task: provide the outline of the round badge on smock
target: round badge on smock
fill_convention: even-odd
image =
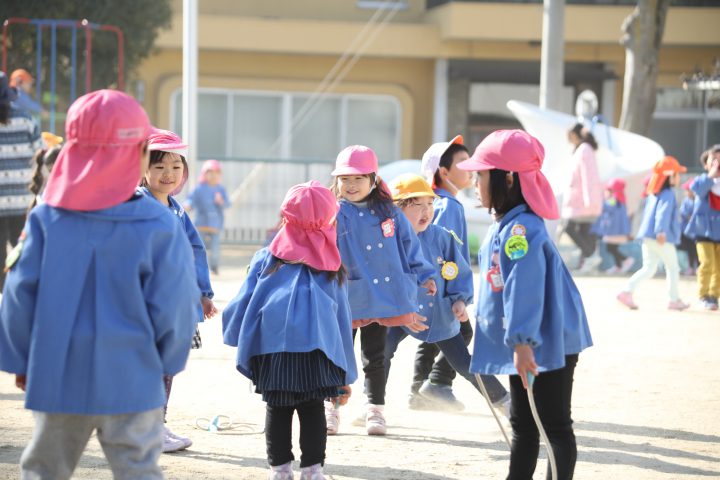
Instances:
[[[526,232],[526,230],[524,226],[520,224],[515,224],[511,229],[511,235],[516,236],[525,236]]]
[[[458,265],[454,262],[450,261],[444,263],[441,269],[441,273],[442,277],[446,280],[453,280],[458,276],[459,270]]]
[[[517,260],[523,258],[527,253],[529,248],[528,243],[525,237],[520,235],[512,235],[505,243],[504,250],[506,254],[510,260]]]

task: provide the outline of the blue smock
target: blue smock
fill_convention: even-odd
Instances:
[[[181,205],[170,195],[168,198],[169,203],[168,207],[175,217],[179,219],[192,248],[197,282],[201,292],[201,296],[207,297],[212,299],[215,296],[211,286],[209,269],[205,247],[203,242],[193,223]],[[146,187],[139,187],[139,191],[153,200],[158,201]],[[204,316],[201,303],[198,303],[199,315],[198,322],[204,322]]]
[[[540,372],[564,368],[566,355],[576,354],[593,344],[580,293],[549,235],[542,219],[528,210],[527,205],[519,205],[504,215],[502,219],[491,226],[480,250],[479,261],[480,270],[475,339],[470,372],[485,374],[517,374],[513,358],[515,344],[524,344],[532,346]],[[524,230],[527,246],[525,255],[512,261],[506,252],[509,238],[516,232]],[[493,266],[498,267],[504,284],[501,290],[494,291],[486,277]]]
[[[352,383],[358,378],[354,354],[350,313],[345,286],[340,286],[336,280],[329,280],[326,272],[316,272],[302,264],[284,264],[270,275],[266,271],[276,261],[266,247],[256,253],[251,261],[246,279],[237,295],[228,304],[223,312],[223,336],[225,345],[237,346],[236,368],[247,377],[252,379],[250,358],[260,355],[282,352],[309,352],[320,349],[332,363],[345,371],[347,385]]]
[[[681,203],[679,211],[680,213],[680,229],[681,235],[686,235],[685,231],[688,225],[694,209],[695,203],[695,199],[691,199],[690,197],[684,197]]]
[[[684,232],[687,237],[694,239],[708,239],[714,242],[720,242],[720,210],[712,209],[709,203],[709,195],[714,182],[707,174],[702,174],[695,178],[690,187],[695,194],[694,208]]]
[[[435,268],[424,258],[419,240],[407,218],[396,206],[392,205],[393,216],[389,219],[379,217],[381,213],[362,205],[340,199],[340,208],[337,218],[338,246],[343,264],[348,273],[348,290],[352,319],[357,320],[393,317],[417,311],[417,287],[435,276]],[[385,233],[382,226],[383,222],[390,227]]]
[[[433,201],[434,212],[433,223],[440,226],[453,233],[457,236],[462,244],[461,251],[466,262],[470,265],[470,255],[467,228],[467,224],[463,205],[458,201],[456,197],[444,189],[435,187],[433,190],[439,196]]]
[[[677,245],[680,241],[680,227],[676,196],[672,188],[665,188],[655,195],[651,194],[647,197],[642,219],[637,233],[636,238],[645,238],[656,239],[657,235],[662,233],[665,234],[666,242]]]
[[[620,202],[613,198],[609,200],[604,200],[601,214],[593,225],[592,231],[599,236],[630,236],[631,227],[625,204]]]
[[[224,210],[230,206],[230,201],[225,188],[219,184],[212,186],[206,183],[200,183],[188,196],[185,203],[195,211],[195,224],[199,227],[207,227],[221,231],[224,226]],[[222,206],[215,203],[215,196],[219,192],[222,197],[224,203]]]
[[[180,224],[157,202],[137,193],[132,200],[110,208],[89,212],[65,210],[42,204],[31,211],[24,229],[24,239],[20,258],[8,273],[0,307],[0,369],[11,373],[27,375],[26,405],[28,409],[50,413],[97,415],[135,413],[162,407],[167,400],[161,376],[178,374],[185,367],[196,322],[194,312],[199,296],[190,246]]]
[[[428,318],[425,324],[429,329],[419,332],[414,332],[407,328],[403,327],[407,333],[422,341],[433,343],[451,338],[457,335],[460,330],[460,323],[452,312],[452,304],[461,299],[466,305],[472,304],[473,294],[473,274],[470,266],[465,260],[461,250],[462,246],[451,233],[436,225],[430,224],[426,230],[418,234],[423,253],[426,259],[435,266],[436,274],[437,293],[433,296],[429,296],[424,288],[418,288],[418,313]],[[445,279],[440,272],[445,262],[454,262],[457,267],[457,276],[452,279]]]

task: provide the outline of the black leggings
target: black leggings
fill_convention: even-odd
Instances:
[[[606,243],[606,249],[610,255],[612,255],[616,267],[621,267],[623,262],[627,257],[620,252],[620,245],[618,244]]]
[[[539,373],[534,383],[533,390],[536,406],[544,428],[548,436],[555,456],[558,472],[558,480],[572,480],[577,456],[577,451],[571,416],[571,404],[574,370],[578,360],[578,354],[565,356],[566,365],[562,369]],[[539,450],[539,432],[532,416],[527,393],[523,386],[519,375],[510,375],[510,384],[512,403],[510,420],[513,432],[509,473],[506,480],[532,480],[536,466]],[[549,461],[546,478],[551,479],[551,472]]]
[[[456,375],[455,371],[442,353],[440,353],[440,349],[436,343],[421,342],[417,349],[415,357],[413,380],[411,388],[411,392],[417,392],[425,380],[430,379],[433,383],[451,386]],[[473,337],[472,321],[460,322],[460,332],[467,347]]]
[[[591,256],[595,252],[597,236],[591,232],[592,222],[580,222],[569,220],[566,226],[565,231],[571,239],[581,250],[581,258],[586,258]]]
[[[372,323],[360,328],[360,339],[361,357],[365,379],[364,382],[365,393],[370,404],[377,405],[385,405],[385,386],[386,382],[385,361],[385,357],[384,353],[387,331],[387,327],[381,325],[376,323]],[[353,339],[354,340],[358,329],[353,329]]]
[[[277,406],[267,405],[266,410],[265,431],[268,462],[271,466],[280,466],[294,460],[292,449],[292,425],[293,413],[297,409],[300,425],[300,434],[299,439],[301,454],[300,467],[308,467],[319,463],[324,465],[327,437],[327,430],[324,409],[323,399],[315,399],[292,406]]]

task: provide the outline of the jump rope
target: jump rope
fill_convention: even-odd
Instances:
[[[527,372],[528,386],[527,393],[532,415],[541,436],[545,444],[551,469],[552,480],[558,480],[556,462],[553,450],[539,416],[535,402],[533,388],[535,377],[531,372]],[[482,393],[496,421],[507,444],[509,449],[511,449],[511,445],[507,434],[491,401],[480,374],[475,374],[475,377],[482,391]]]

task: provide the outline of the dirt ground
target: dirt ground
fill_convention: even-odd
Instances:
[[[720,478],[720,348],[720,312],[708,313],[695,308],[683,313],[667,312],[664,280],[657,278],[642,285],[635,297],[641,308],[633,313],[616,303],[614,295],[624,280],[599,276],[576,278],[586,305],[595,345],[582,354],[576,371],[573,410],[578,447],[576,480],[664,480]],[[405,480],[502,479],[506,474],[509,456],[507,447],[483,399],[463,378],[455,382],[456,395],[468,406],[462,413],[417,412],[405,407],[416,341],[407,338],[396,355],[389,381],[386,414],[390,431],[386,437],[368,437],[361,427],[350,426],[363,402],[361,381],[356,382],[351,402],[341,409],[341,434],[328,439],[326,474],[332,480]],[[219,317],[202,325],[203,349],[192,351],[186,371],[175,379],[168,414],[169,427],[192,438],[195,445],[183,452],[162,455],[160,462],[168,479],[266,479],[267,471],[263,433],[264,405],[234,367],[235,350],[222,344]],[[0,372],[0,479],[18,478],[18,460],[32,433],[32,415],[23,408],[23,393],[15,389],[13,376]],[[237,292],[251,249],[229,248],[223,251],[226,266],[213,281],[220,308]],[[112,477],[96,438],[92,438],[73,478],[106,480]],[[232,419],[232,428],[213,433],[195,428],[196,418],[226,415]],[[680,290],[685,300],[694,300],[694,279],[683,279]],[[543,448],[535,479],[545,479],[545,456]],[[296,425],[295,454],[299,458]]]

